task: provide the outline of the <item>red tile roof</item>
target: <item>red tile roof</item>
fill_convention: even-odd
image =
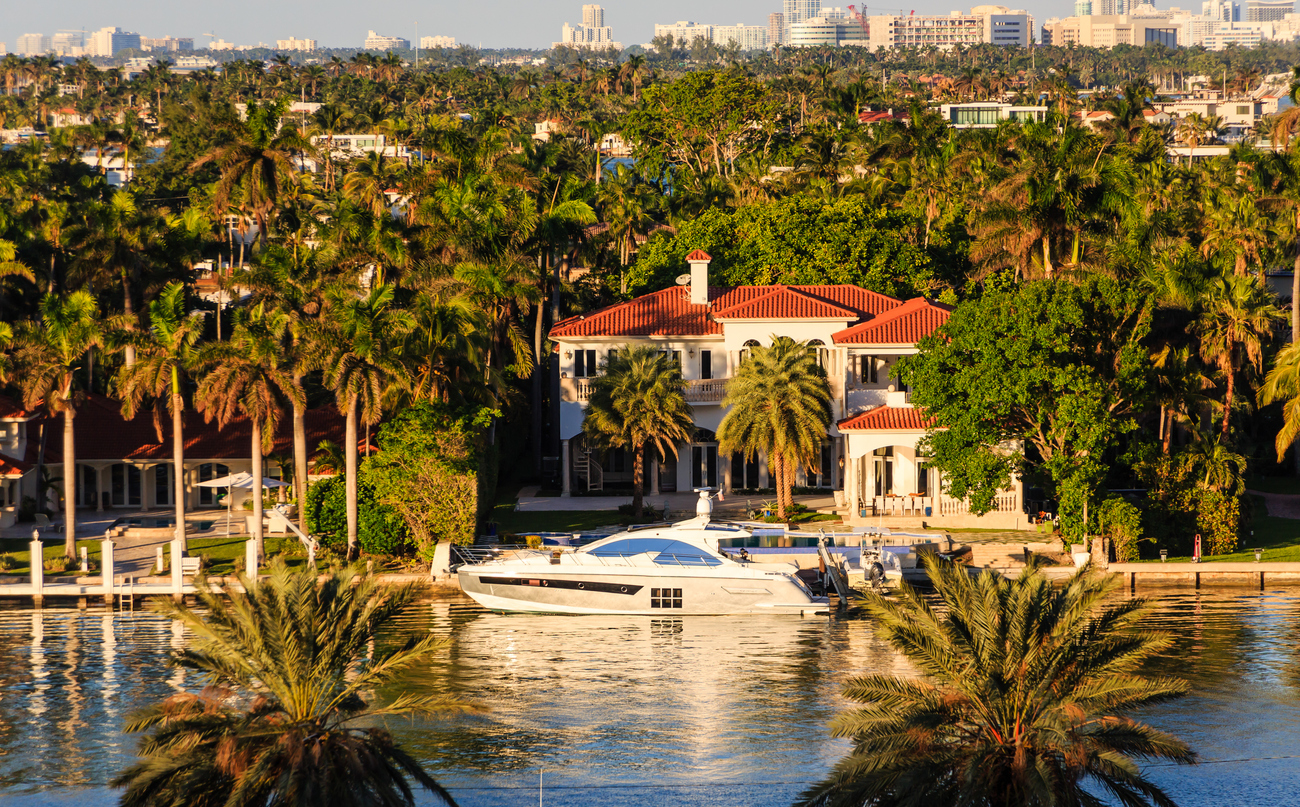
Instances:
[[[675,286],[556,323],[550,332],[551,339],[584,336],[696,336],[721,335],[721,325],[712,320],[707,305],[691,305],[689,287]],[[726,290],[710,288],[710,297],[715,298]]]
[[[0,419],[13,420],[24,420],[29,419],[35,416],[36,412],[24,409],[21,402],[4,396],[0,396]]]
[[[4,455],[0,455],[0,478],[20,478],[28,472],[33,467],[27,463]]]
[[[922,410],[912,407],[891,407],[882,405],[837,422],[839,431],[884,431],[888,432],[911,431],[926,431],[934,420],[924,416]]]
[[[711,261],[711,256],[699,249],[695,249],[685,257],[687,262],[706,262]]]
[[[921,298],[914,298],[880,315],[833,335],[834,344],[913,344],[921,338],[931,333],[946,322],[952,311],[951,307]]]
[[[160,442],[151,411],[141,411],[131,420],[123,419],[119,401],[92,393],[77,413],[74,421],[77,461],[108,460],[171,461],[172,455],[170,415],[162,417],[163,435]],[[248,421],[241,418],[219,429],[215,423],[207,423],[201,414],[191,410],[184,413],[185,460],[247,459],[251,457],[251,429]],[[333,405],[310,410],[306,414],[306,435],[309,452],[313,451],[321,439],[329,439],[340,445],[344,443],[345,421]],[[43,414],[32,426],[48,422],[45,455],[45,463],[62,463],[62,415],[47,419]],[[290,453],[292,449],[292,418],[286,413],[282,418],[270,453]],[[29,427],[26,461],[35,464],[40,441],[34,428]]]
[[[897,299],[856,286],[842,285],[710,287],[710,306],[691,304],[689,288],[675,286],[559,322],[549,331],[552,339],[592,336],[700,336],[721,335],[722,329],[715,317],[720,315],[732,317],[749,316],[735,314],[738,307],[781,291],[793,291],[795,295],[781,295],[762,305],[768,312],[758,315],[777,319],[833,316],[837,318],[856,319],[873,316],[902,305]]]
[[[855,320],[859,318],[858,313],[793,287],[776,285],[763,295],[723,308],[715,307],[714,317],[720,319],[826,319]]]

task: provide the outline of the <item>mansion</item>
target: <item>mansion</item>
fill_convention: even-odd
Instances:
[[[890,374],[900,357],[917,353],[916,342],[945,323],[952,309],[920,297],[904,301],[851,285],[708,287],[710,257],[699,249],[687,256],[691,281],[556,323],[550,334],[558,356],[560,466],[563,496],[596,491],[632,480],[631,460],[625,451],[597,452],[587,448],[581,428],[591,381],[611,352],[629,344],[651,344],[671,355],[681,367],[697,430],[690,445],[679,445],[677,458],[647,458],[647,495],[711,486],[732,493],[772,487],[764,457],[719,456],[716,434],[723,417],[726,383],[751,347],[770,345],[774,337],[785,336],[810,344],[828,375],[833,415],[818,462],[800,472],[796,485],[834,490],[851,523],[874,524],[887,516],[894,525],[910,519],[940,526],[1023,527],[1025,522],[1021,481],[997,496],[995,511],[978,517],[969,514],[966,502],[943,495],[939,474],[916,449],[928,426],[923,412],[911,405],[908,388]]]

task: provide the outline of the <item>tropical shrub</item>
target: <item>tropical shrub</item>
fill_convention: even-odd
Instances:
[[[1110,538],[1117,562],[1132,562],[1139,559],[1138,543],[1143,540],[1142,523],[1142,513],[1140,509],[1119,496],[1109,496],[1100,506],[1098,515],[1099,527],[1102,533]]]
[[[378,437],[380,452],[366,460],[361,471],[362,484],[369,487],[381,510],[395,518],[421,558],[430,558],[439,540],[465,545],[473,542],[485,497],[481,477],[485,464],[495,469],[483,444],[485,433],[498,411],[480,407],[454,407],[440,403],[422,402],[408,408],[381,427]]]
[[[377,501],[373,485],[369,483],[364,465],[358,481],[358,541],[365,552],[372,554],[398,555],[408,551],[412,545],[409,532],[401,518],[391,509]],[[347,532],[345,480],[340,474],[313,483],[308,489],[306,510],[308,529],[311,533],[319,535],[330,545],[345,541]]]

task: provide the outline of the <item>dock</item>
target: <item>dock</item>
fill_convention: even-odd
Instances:
[[[1107,570],[1124,578],[1130,592],[1146,586],[1191,585],[1197,588],[1206,585],[1248,587],[1264,589],[1267,584],[1284,585],[1300,585],[1300,562],[1250,562],[1239,562],[1165,563],[1160,562],[1138,563],[1111,563]]]

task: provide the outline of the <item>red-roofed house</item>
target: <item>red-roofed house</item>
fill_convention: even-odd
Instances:
[[[122,415],[120,401],[90,393],[74,419],[77,459],[75,495],[77,507],[97,510],[118,507],[142,510],[171,507],[174,486],[170,416],[161,418],[161,437],[149,410],[127,421]],[[35,466],[43,464],[52,480],[62,479],[62,415],[47,419],[45,411],[23,412],[12,402],[0,397],[0,513],[0,526],[10,526],[22,496],[36,496]],[[220,491],[197,487],[197,483],[232,473],[251,472],[251,431],[248,421],[239,419],[222,428],[204,421],[202,415],[189,410],[184,418],[187,509],[215,506]],[[342,445],[345,421],[335,407],[330,406],[307,411],[306,436],[310,452],[325,438]],[[292,455],[291,419],[286,416],[281,421],[270,455]],[[279,477],[280,470],[275,462],[264,462],[264,475]],[[245,495],[236,491],[236,506]]]
[[[836,490],[854,520],[872,521],[881,514],[924,518],[951,525],[970,520],[964,503],[942,496],[937,472],[917,456],[917,443],[926,435],[926,419],[908,400],[908,390],[889,374],[900,357],[917,352],[916,342],[945,323],[952,309],[922,298],[903,301],[850,285],[721,287],[707,286],[709,256],[698,249],[687,256],[691,281],[556,323],[550,334],[558,354],[560,405],[559,429],[563,493],[604,489],[608,484],[631,481],[633,460],[622,452],[601,453],[587,449],[581,428],[591,378],[601,373],[610,353],[633,343],[656,345],[681,365],[697,428],[693,442],[678,447],[678,459],[646,463],[647,489],[651,494],[716,486],[728,491],[771,487],[764,457],[747,463],[740,457],[719,456],[715,433],[722,420],[726,381],[753,345],[770,345],[774,336],[787,336],[814,345],[830,379],[834,416],[817,467],[803,472],[798,484]],[[1018,498],[999,501],[999,511],[980,520],[989,526],[1005,526],[1021,515]]]

